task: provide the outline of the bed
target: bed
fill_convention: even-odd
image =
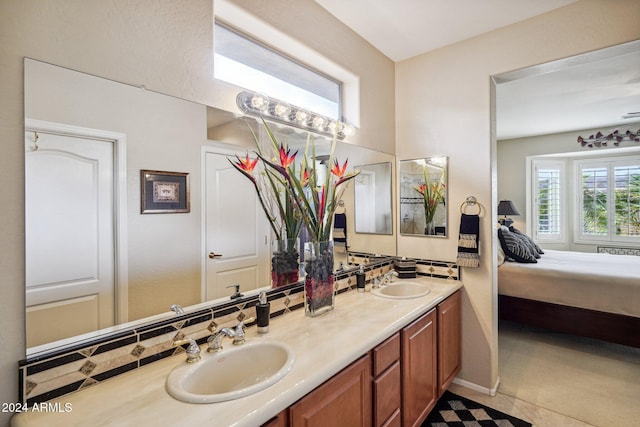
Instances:
[[[499,308],[500,318],[567,333],[594,338],[640,348],[640,256],[545,250],[535,262],[503,262],[498,269]]]

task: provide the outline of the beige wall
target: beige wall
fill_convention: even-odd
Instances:
[[[145,85],[147,89],[208,105],[219,105],[222,89],[213,82],[213,0],[191,0],[184,2],[169,0],[118,0],[107,2],[100,0],[1,0],[0,6],[0,90],[3,106],[0,110],[0,141],[2,152],[0,159],[0,198],[3,202],[0,225],[0,300],[4,304],[0,314],[0,341],[2,348],[0,355],[0,402],[15,402],[18,397],[17,361],[24,358],[24,233],[23,78],[23,60],[25,56],[91,74],[138,86]],[[362,129],[351,142],[390,153],[395,152],[394,64],[359,37],[342,25],[312,0],[296,0],[295,7],[287,0],[243,0],[234,2],[253,11],[269,23],[324,55],[342,67],[359,76],[362,93],[360,121]],[[7,422],[9,414],[3,413],[0,417],[0,425]]]
[[[640,3],[633,0],[583,0],[560,9],[502,29],[398,63],[396,69],[396,152],[398,160],[437,155],[449,156],[450,238],[446,240],[404,236],[398,237],[398,255],[455,259],[457,243],[455,236],[459,226],[460,206],[467,196],[474,195],[488,211],[481,224],[481,267],[476,269],[464,268],[462,274],[465,290],[463,304],[463,360],[460,378],[485,388],[493,388],[497,380],[497,295],[495,257],[495,240],[492,236],[493,225],[497,219],[494,208],[497,204],[496,176],[492,173],[496,155],[490,122],[492,116],[490,75],[501,73],[637,39],[640,35],[640,29],[635,22],[640,13]]]

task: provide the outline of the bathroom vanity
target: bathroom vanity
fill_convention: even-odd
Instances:
[[[336,416],[343,425],[419,425],[460,369],[460,325],[461,281],[420,278],[412,280],[426,283],[430,289],[429,294],[415,298],[390,299],[353,291],[336,296],[336,309],[316,318],[307,318],[302,309],[271,320],[269,334],[257,334],[255,326],[246,330],[246,341],[273,341],[285,343],[295,352],[295,360],[289,373],[276,383],[259,392],[229,401],[206,404],[185,403],[170,396],[165,387],[167,376],[177,366],[185,363],[185,353],[167,358],[86,389],[48,402],[50,411],[20,413],[13,417],[11,426],[58,426],[79,425],[106,426],[129,425],[173,425],[300,426],[311,421],[326,425],[337,425]],[[233,349],[229,340],[225,346]]]

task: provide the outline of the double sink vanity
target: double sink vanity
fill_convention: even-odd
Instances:
[[[360,425],[419,425],[460,369],[461,285],[459,281],[420,277],[416,279],[400,280],[363,293],[352,290],[337,296],[334,310],[315,318],[306,318],[302,309],[271,319],[270,333],[258,334],[255,327],[246,328],[245,344],[233,345],[231,339],[222,340],[223,350],[209,353],[205,344],[196,355],[188,354],[194,363],[188,363],[184,353],[161,360],[81,391],[48,402],[50,408],[66,408],[59,412],[26,412],[13,417],[11,426],[126,425],[204,425],[239,426]]]

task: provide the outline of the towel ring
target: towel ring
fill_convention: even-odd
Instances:
[[[483,207],[477,200],[474,196],[470,196],[466,198],[466,200],[461,204],[460,208],[460,212],[463,214],[467,214],[467,212],[465,212],[465,208],[468,207],[477,207],[478,209],[477,216],[481,216],[483,209]]]

